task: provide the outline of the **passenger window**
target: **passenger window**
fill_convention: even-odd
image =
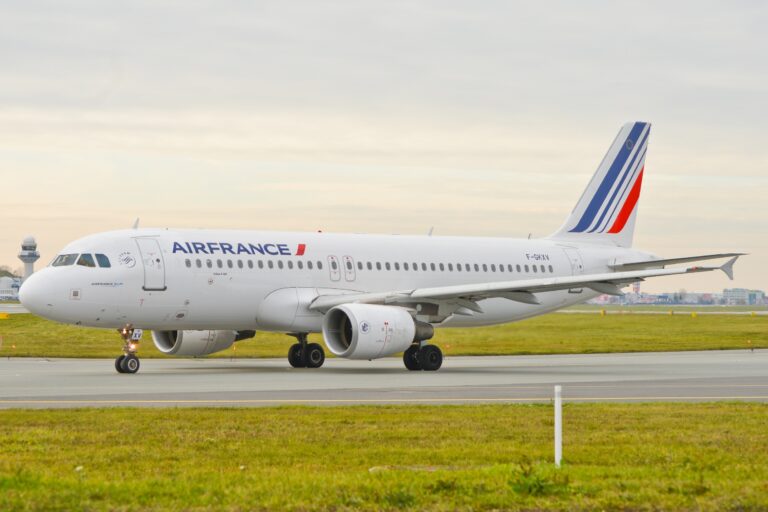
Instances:
[[[312,261],[308,261],[307,263],[307,267],[310,271],[311,270],[313,269],[313,265]]]
[[[508,266],[507,267],[509,272],[511,273],[513,272],[513,268],[512,264],[508,264]]]
[[[232,260],[227,260],[227,264],[228,268],[232,269],[233,268],[233,264]]]
[[[219,268],[223,268],[223,263],[221,259],[218,259],[217,262],[217,267]]]
[[[259,269],[263,269],[264,268],[264,264],[263,260],[258,260],[258,267]]]
[[[290,259],[287,263],[288,269],[293,269],[293,263]]]
[[[191,261],[190,259],[186,259],[185,262],[185,264],[187,268],[191,268],[192,264],[191,265]]]
[[[537,268],[536,265],[532,265],[532,270],[535,274],[537,272]]]
[[[457,271],[460,272],[462,271],[462,266],[461,264],[457,264],[456,267]]]
[[[242,260],[238,260],[237,263],[237,265],[239,269],[243,269],[244,265]]]
[[[283,262],[282,260],[278,260],[277,265],[279,269],[283,269]]]
[[[253,262],[252,260],[248,260],[247,263],[247,265],[249,269],[253,269]]]
[[[407,271],[409,270],[409,264],[406,262],[404,262],[403,265],[404,270]]]
[[[418,264],[413,262],[412,267],[414,271],[418,271]]]
[[[385,265],[386,270],[389,271],[391,267],[390,268],[390,263],[388,262],[386,262]]]
[[[540,269],[543,274],[546,270],[545,271],[545,266],[542,264],[541,266],[540,264]]]
[[[551,266],[550,264],[548,268],[550,273],[553,273],[554,272],[552,264]]]
[[[471,271],[471,267],[469,263],[465,264],[465,271],[469,272]]]
[[[394,269],[399,271],[400,267],[398,262],[395,262],[394,265]]]
[[[321,269],[322,271],[323,265],[321,261],[318,261],[317,263],[317,267],[320,271]]]
[[[362,262],[357,261],[359,262],[357,264],[358,270],[363,270],[363,266]]]
[[[353,268],[352,264],[349,260],[348,262],[347,260],[346,265],[347,270],[352,270]]]
[[[94,267],[96,266],[93,258],[91,254],[81,254],[77,262],[77,265],[87,267]]]
[[[490,267],[492,272],[496,272],[496,269],[495,264],[491,264],[491,266]]]
[[[366,266],[368,270],[372,270],[373,268],[373,266],[371,262],[367,262],[366,265]]]
[[[521,272],[521,267],[518,263],[516,266],[516,270],[518,273]]]
[[[474,264],[474,270],[477,272],[479,272],[480,269],[478,264]]]
[[[499,265],[499,270],[500,272],[504,272],[505,270],[504,265],[502,264]]]
[[[487,272],[488,271],[487,264],[483,264],[482,266],[483,272]]]
[[[444,267],[445,268],[443,263],[440,263],[439,266],[440,271],[444,271]]]
[[[449,271],[452,272],[453,270],[453,265],[454,264],[450,263],[449,262],[447,266]]]
[[[269,260],[267,264],[268,268],[273,269],[274,267],[274,262],[271,260]]]
[[[99,267],[106,268],[110,268],[111,266],[110,262],[107,256],[103,254],[96,254],[95,256],[97,261],[99,265]],[[190,267],[190,264],[186,265]]]
[[[426,263],[422,263],[422,270],[425,271],[427,270],[427,265]]]
[[[62,254],[55,259],[51,265],[55,267],[56,266],[69,266],[74,264],[77,260],[78,254]]]
[[[382,267],[380,262],[376,262],[376,266],[377,270],[381,271]]]
[[[202,266],[202,262],[199,258],[197,259],[196,260],[196,266],[197,268],[201,268]]]
[[[303,269],[303,263],[302,261],[298,261],[297,264],[298,269]]]
[[[208,269],[212,268],[212,261],[211,259],[207,259],[206,261],[206,265]]]
[[[529,271],[529,267],[530,266],[526,265],[524,267],[525,272],[528,273]]]

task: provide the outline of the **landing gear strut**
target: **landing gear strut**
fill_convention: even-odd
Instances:
[[[407,369],[411,371],[417,371],[421,370],[428,371],[436,371],[441,367],[443,360],[443,354],[439,347],[432,345],[426,345],[414,344],[403,353],[403,360]]]
[[[118,330],[123,341],[123,350],[124,354],[115,359],[115,368],[118,373],[124,373],[133,374],[139,371],[140,365],[140,361],[136,354],[139,344],[138,340],[133,340],[133,335],[135,330],[132,324],[128,323],[122,328]]]
[[[307,333],[290,334],[298,339],[298,343],[292,345],[289,350],[288,356],[288,360],[291,366],[295,368],[318,368],[322,366],[325,360],[325,353],[321,345],[307,342]]]

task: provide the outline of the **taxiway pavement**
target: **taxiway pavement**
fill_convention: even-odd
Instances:
[[[116,374],[112,360],[15,358],[0,359],[0,408],[48,408],[102,406],[262,406],[286,404],[328,405],[353,404],[434,404],[535,402],[550,401],[555,384],[562,384],[565,401],[721,401],[740,400],[768,402],[768,350],[733,350],[692,352],[529,356],[448,357],[439,372],[407,372],[399,359],[389,358],[369,362],[329,359],[321,369],[293,369],[283,359],[143,359],[140,373],[133,375]]]

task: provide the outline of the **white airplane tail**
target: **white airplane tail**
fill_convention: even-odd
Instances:
[[[612,245],[631,248],[637,209],[644,169],[645,159],[651,123],[633,122],[623,126],[565,224],[549,238]]]

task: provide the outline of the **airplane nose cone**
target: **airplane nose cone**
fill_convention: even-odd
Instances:
[[[29,311],[36,314],[40,314],[45,306],[45,290],[39,274],[35,273],[26,279],[23,283],[19,291],[19,299],[23,306]]]

